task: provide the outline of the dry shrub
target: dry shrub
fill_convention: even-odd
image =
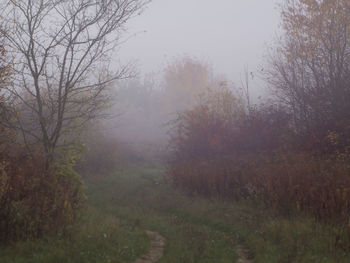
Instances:
[[[282,109],[275,107],[265,107],[258,109],[254,109],[248,114],[222,114],[223,104],[218,103],[214,108],[207,105],[200,105],[193,109],[183,113],[176,122],[172,147],[173,151],[169,164],[169,174],[175,184],[191,193],[195,193],[208,197],[215,197],[238,200],[243,199],[257,200],[269,207],[288,215],[300,211],[312,215],[315,219],[343,225],[343,229],[350,232],[350,155],[337,133],[330,133],[323,141],[329,150],[320,152],[306,151],[304,146],[305,138],[298,137],[294,132],[289,120],[290,116]]]
[[[282,153],[273,158],[265,158],[254,165],[255,167],[253,183],[266,203],[283,211],[292,211],[296,209],[310,213],[317,219],[336,221],[341,221],[347,224],[349,220],[350,210],[350,173],[349,160],[335,157],[330,157],[326,160],[325,157],[314,157],[307,153],[300,153],[284,154]]]
[[[73,162],[69,163],[65,162],[58,163],[46,171],[44,164],[44,157],[42,152],[39,148],[33,149],[29,152],[25,147],[13,146],[7,152],[8,154],[0,156],[1,160],[0,167],[0,241],[5,243],[22,239],[35,238],[51,233],[57,233],[67,226],[71,224],[77,216],[83,200],[82,185],[78,175],[73,171],[72,166]]]
[[[257,202],[286,216],[294,215],[300,212],[311,215],[318,221],[342,227],[341,233],[349,233],[341,237],[350,237],[350,228],[349,224],[350,214],[350,159],[333,158],[325,159],[314,157],[307,153],[289,153],[279,152],[274,154],[260,154],[223,156],[209,161],[183,161],[169,166],[169,174],[176,185],[191,194],[196,194],[206,197],[211,197],[229,200],[249,200]],[[350,247],[345,249],[349,251]]]

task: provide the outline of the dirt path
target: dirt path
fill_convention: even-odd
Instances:
[[[160,235],[159,233],[150,231],[146,231],[147,234],[151,241],[151,247],[149,251],[149,252],[142,256],[133,263],[153,263],[158,261],[163,255],[165,244],[165,238]]]
[[[249,260],[249,250],[246,248],[240,245],[239,244],[236,248],[236,251],[239,257],[238,261],[236,262],[239,263],[253,263],[253,261],[251,260]]]
[[[134,262],[135,263],[154,263],[158,261],[163,255],[165,244],[165,238],[160,235],[159,233],[150,231],[146,231],[147,234],[151,241],[151,247],[149,251]],[[237,263],[253,263],[253,261],[249,259],[249,250],[246,248],[240,245],[236,246],[236,251],[239,257]]]

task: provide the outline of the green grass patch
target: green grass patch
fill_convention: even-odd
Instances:
[[[148,167],[135,167],[134,169],[116,172],[102,181],[97,178],[91,179],[89,184],[88,195],[93,197],[95,207],[101,205],[105,200],[109,200],[108,212],[135,225],[135,226],[159,232],[166,238],[166,245],[164,257],[158,262],[184,262],[188,263],[213,262],[234,262],[237,258],[235,251],[235,240],[231,238],[230,234],[213,228],[208,225],[195,222],[182,217],[181,210],[177,211],[181,206],[181,202],[187,202],[188,198],[184,195],[174,190],[170,185],[165,182],[164,173],[163,169]]]
[[[190,196],[172,188],[164,174],[164,170],[147,167],[136,167],[132,170],[120,171],[106,178],[102,184],[94,184],[96,188],[101,187],[105,190],[103,200],[107,199],[112,200],[110,212],[133,222],[140,227],[157,231],[166,237],[168,241],[164,257],[160,262],[236,262],[235,245],[242,244],[251,249],[251,256],[256,263],[287,262],[350,262],[350,255],[340,248],[334,246],[337,235],[341,235],[337,226],[321,224],[305,216],[300,215],[284,217],[252,203],[244,202],[238,203],[204,199],[197,196]],[[89,188],[91,192],[96,194],[101,191]]]
[[[8,247],[1,249],[0,262],[13,263],[38,263],[45,262],[60,263],[65,262],[69,263],[104,262],[131,262],[146,251],[149,247],[149,241],[143,230],[133,227],[129,222],[120,219],[112,215],[104,213],[94,208],[89,208],[85,213],[77,225],[70,227],[62,237],[56,236],[34,241],[20,242]]]

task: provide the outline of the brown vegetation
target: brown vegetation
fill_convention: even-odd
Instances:
[[[318,147],[308,147],[314,143],[315,137],[309,137],[298,132],[293,123],[293,115],[284,108],[276,106],[263,106],[250,109],[249,113],[244,112],[242,103],[226,90],[208,94],[204,105],[201,104],[181,114],[175,123],[176,133],[173,134],[172,147],[172,157],[169,163],[169,174],[177,186],[187,190],[190,194],[197,194],[208,197],[216,197],[231,200],[250,200],[261,203],[268,207],[287,215],[297,212],[307,213],[311,215],[317,220],[324,222],[341,223],[343,231],[350,231],[349,225],[350,205],[350,179],[349,155],[343,142],[339,143],[340,137],[337,132],[329,132],[326,137],[317,137]],[[343,246],[343,241],[337,240],[336,245]],[[350,247],[344,247],[347,251]]]
[[[82,191],[82,185],[77,174],[73,171],[71,166],[66,164],[58,164],[46,171],[43,155],[43,151],[38,147],[29,152],[26,148],[14,145],[11,145],[11,149],[0,155],[1,164],[0,165],[1,178],[0,185],[0,242],[7,242],[22,239],[40,237],[45,234],[54,233],[61,231],[63,227],[72,223],[78,214],[85,196]]]

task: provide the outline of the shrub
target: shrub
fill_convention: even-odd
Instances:
[[[82,190],[82,184],[78,176],[72,168],[74,163],[63,160],[52,167],[46,172],[42,150],[35,148],[29,151],[23,147],[13,145],[8,154],[1,156],[0,169],[1,176],[0,187],[0,242],[6,242],[24,239],[41,237],[45,234],[53,233],[57,233],[72,223],[77,216],[82,204],[84,197]]]
[[[286,215],[299,211],[311,215],[317,220],[341,224],[350,237],[350,158],[349,149],[344,142],[342,135],[336,132],[330,132],[322,144],[328,147],[329,151],[306,150],[304,138],[298,135],[291,124],[289,114],[279,107],[271,106],[251,109],[249,114],[241,111],[225,111],[231,114],[223,114],[225,107],[223,101],[218,100],[213,108],[210,103],[199,105],[192,109],[183,113],[175,123],[172,144],[172,157],[169,161],[168,172],[175,185],[184,189],[190,193],[194,193],[207,197],[215,197],[236,200],[247,199],[257,201]],[[232,106],[237,100],[225,96],[231,100]]]

